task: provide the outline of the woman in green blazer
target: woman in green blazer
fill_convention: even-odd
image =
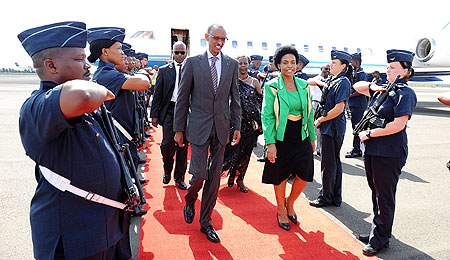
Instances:
[[[290,46],[282,46],[275,51],[274,58],[274,64],[282,74],[264,85],[264,96],[262,112],[262,119],[263,131],[267,147],[267,154],[263,174],[263,183],[273,184],[277,203],[277,218],[279,226],[283,229],[290,230],[289,219],[296,225],[298,221],[294,208],[294,203],[305,187],[307,183],[313,181],[314,168],[313,155],[316,140],[312,103],[308,83],[301,79],[294,77],[299,59],[299,55],[296,49]],[[285,198],[287,178],[292,174],[296,175],[289,196]]]

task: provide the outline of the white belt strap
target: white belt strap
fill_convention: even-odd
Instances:
[[[88,192],[70,184],[71,181],[69,179],[65,178],[43,166],[39,165],[40,170],[47,181],[52,185],[62,191],[68,191],[87,200],[96,202],[102,204],[121,209],[125,209],[127,206],[126,204],[109,199],[99,195],[92,192]]]
[[[132,141],[132,137],[130,135],[125,129],[123,126],[121,126],[119,122],[113,118],[113,123],[120,132],[130,141]]]

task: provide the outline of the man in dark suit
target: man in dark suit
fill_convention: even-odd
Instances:
[[[156,82],[150,115],[152,119],[152,125],[157,128],[158,122],[163,128],[163,139],[160,147],[163,160],[163,166],[164,170],[163,179],[163,184],[168,184],[171,178],[171,174],[173,167],[175,153],[176,159],[174,177],[176,185],[182,190],[186,190],[187,187],[184,181],[184,178],[187,167],[187,141],[185,140],[183,147],[175,145],[174,137],[175,133],[173,130],[174,112],[175,104],[177,100],[178,92],[178,88],[181,76],[181,68],[186,56],[186,46],[183,42],[179,41],[173,45],[173,52],[174,62],[161,67]]]
[[[240,139],[241,112],[240,101],[237,83],[238,79],[238,62],[222,53],[221,50],[227,39],[225,30],[222,26],[215,24],[208,27],[205,37],[209,46],[205,53],[187,59],[182,69],[182,76],[175,111],[174,129],[175,133],[175,140],[179,146],[183,146],[183,132],[186,132],[186,136],[191,145],[191,156],[189,172],[192,175],[185,199],[184,215],[186,223],[192,223],[195,212],[195,203],[200,189],[204,186],[201,204],[200,220],[201,232],[205,233],[208,239],[213,242],[221,242],[211,223],[211,214],[216,202],[221,175],[222,164],[226,145],[229,141],[230,120],[235,130],[233,136],[232,145],[236,145]]]

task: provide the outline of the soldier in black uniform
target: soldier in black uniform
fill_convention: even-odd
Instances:
[[[351,121],[353,130],[358,123],[361,119],[367,107],[367,97],[355,91],[352,87],[350,97],[348,101],[348,105],[351,115]],[[352,54],[352,59],[351,63],[354,69],[353,74],[353,80],[352,84],[361,81],[367,81],[368,79],[367,75],[361,67],[361,53]],[[353,158],[362,156],[361,143],[358,137],[354,135],[353,140],[353,146],[352,150],[345,155],[346,158]]]
[[[387,124],[383,128],[372,126],[370,130],[360,132],[359,137],[366,146],[364,161],[367,179],[369,186],[372,191],[372,197],[374,217],[370,234],[358,236],[361,241],[368,243],[363,250],[364,255],[374,255],[384,248],[389,245],[394,217],[396,188],[402,168],[405,165],[408,153],[406,126],[418,101],[414,90],[407,85],[407,81],[415,74],[412,67],[413,53],[408,51],[400,50],[387,50],[387,80],[392,83],[398,75],[402,76],[395,82],[396,85],[390,92],[386,100],[377,111],[379,117],[386,120]],[[354,85],[355,90],[367,96],[371,96],[370,106],[376,101],[378,95],[374,95],[373,90],[383,90],[378,86],[365,82],[361,82]]]

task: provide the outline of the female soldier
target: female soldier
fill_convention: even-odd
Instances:
[[[313,181],[313,150],[315,146],[315,132],[312,106],[308,83],[301,79],[294,77],[299,57],[297,50],[290,46],[282,46],[275,51],[274,58],[274,64],[281,73],[279,77],[267,82],[264,87],[264,93],[262,113],[262,119],[263,131],[267,147],[267,154],[262,179],[263,183],[273,184],[277,203],[277,216],[279,227],[288,231],[290,227],[288,219],[297,225],[297,216],[294,209],[294,203],[308,182]],[[295,175],[290,195],[285,197],[287,180],[291,173]]]
[[[262,93],[261,87],[259,82],[256,78],[252,77],[248,74],[250,59],[248,56],[239,56],[237,59],[239,63],[239,79],[238,84],[240,96],[242,112],[241,131],[241,138],[239,144],[232,146],[231,142],[226,146],[222,170],[225,174],[228,171],[229,176],[228,181],[228,186],[231,187],[234,185],[234,180],[237,174],[238,176],[236,183],[241,192],[248,193],[248,191],[243,182],[245,174],[247,170],[253,149],[256,144],[258,136],[262,133],[261,124],[261,117]],[[235,131],[229,131],[232,133]]]
[[[323,93],[326,102],[324,108],[327,112],[327,114],[316,119],[315,126],[320,129],[322,140],[321,160],[322,176],[322,187],[319,197],[315,200],[310,202],[310,205],[316,207],[323,207],[331,205],[340,206],[342,199],[341,193],[342,187],[342,167],[340,159],[340,152],[344,137],[346,124],[346,119],[344,115],[345,104],[348,100],[350,93],[351,84],[349,78],[352,78],[352,67],[349,65],[351,61],[351,56],[346,52],[332,50],[331,55],[330,73],[334,76],[328,86],[324,86]]]
[[[388,245],[392,230],[395,206],[395,195],[397,185],[402,168],[406,162],[408,152],[406,128],[407,121],[411,118],[412,114],[417,102],[415,92],[407,86],[407,81],[414,75],[414,71],[412,67],[413,53],[408,51],[400,50],[387,50],[387,80],[392,83],[399,74],[401,78],[395,82],[396,86],[391,90],[388,97],[378,110],[379,117],[386,120],[387,124],[382,128],[373,128],[370,130],[364,131],[359,134],[360,139],[366,146],[364,159],[366,174],[369,186],[372,191],[372,197],[374,216],[370,235],[359,235],[359,239],[364,242],[368,243],[363,250],[364,255],[374,255]],[[380,86],[366,82],[359,82],[354,87],[356,91],[367,96],[373,96],[370,101],[370,106],[375,102],[377,95],[373,95],[373,90],[380,90]]]
[[[88,41],[90,45],[90,55],[87,60],[92,63],[99,59],[99,65],[93,76],[92,80],[112,91],[117,98],[113,101],[105,102],[105,105],[122,127],[126,133],[120,132],[121,143],[128,143],[133,160],[136,167],[138,162],[138,157],[136,145],[130,140],[134,129],[133,125],[135,108],[133,94],[131,90],[146,90],[150,85],[148,77],[143,75],[138,75],[130,77],[115,69],[114,66],[123,64],[123,58],[122,43],[125,36],[125,29],[113,27],[99,27],[88,29]],[[131,251],[129,239],[129,225],[131,217],[130,212],[124,212],[123,228],[125,230],[124,238],[119,243],[117,247],[116,257],[119,259],[127,259],[131,258]],[[142,210],[138,214],[145,214],[146,210]],[[141,183],[145,182],[145,179],[140,179]]]

